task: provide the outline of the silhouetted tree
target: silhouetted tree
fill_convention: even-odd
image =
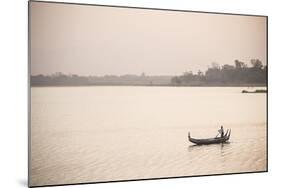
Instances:
[[[241,61],[237,60],[234,61],[235,66],[226,64],[220,67],[218,63],[212,63],[211,67],[208,68],[204,74],[200,70],[196,75],[189,71],[184,72],[182,76],[177,77],[177,79],[172,79],[174,84],[187,85],[206,85],[225,84],[223,85],[232,84],[265,84],[267,77],[267,66],[263,66],[261,61],[257,59],[252,59],[250,63],[252,66],[248,68],[247,64]]]
[[[247,67],[245,63],[241,61],[237,60],[235,60],[235,68],[237,69],[246,68]]]
[[[253,68],[258,69],[262,69],[263,67],[262,62],[258,59],[251,59],[251,64]]]

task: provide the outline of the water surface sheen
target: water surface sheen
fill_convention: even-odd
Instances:
[[[252,94],[241,94],[242,90],[248,88],[236,87],[166,87],[96,86],[92,87],[32,87],[31,93],[31,185],[62,184],[137,179],[167,177],[257,171],[266,171],[266,94],[262,93]],[[192,136],[198,138],[214,137],[220,125],[233,129],[229,144],[201,146],[195,146],[187,140],[187,134],[189,130]]]

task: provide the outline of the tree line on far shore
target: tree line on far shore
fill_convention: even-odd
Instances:
[[[206,86],[211,85],[225,86],[230,85],[228,86],[237,85],[235,86],[243,85],[266,85],[267,81],[267,65],[263,65],[263,63],[258,59],[252,59],[249,66],[244,62],[237,60],[234,61],[234,65],[225,64],[221,66],[216,63],[212,63],[212,66],[207,69],[204,74],[200,69],[195,75],[192,71],[185,72],[181,75],[172,77],[171,84],[177,86]]]
[[[262,64],[260,60],[256,59],[252,59],[249,66],[245,63],[241,61],[237,60],[234,61],[234,65],[225,64],[221,66],[217,63],[213,63],[204,73],[200,70],[195,74],[190,71],[185,72],[179,76],[160,75],[156,76],[150,76],[143,73],[139,75],[128,74],[119,76],[114,75],[96,76],[84,76],[73,74],[66,74],[59,72],[49,75],[31,75],[30,79],[31,83],[31,86],[75,86],[98,85],[120,85],[143,86],[265,86],[267,82],[267,66]]]
[[[160,76],[148,76],[143,73],[141,75],[137,75],[129,74],[119,76],[115,75],[95,76],[84,76],[73,74],[66,74],[59,72],[49,75],[41,75],[43,74],[36,75],[32,75],[31,78],[31,86],[80,86],[95,85],[99,86],[106,85],[124,85],[147,86],[162,86],[171,84],[171,80],[172,76],[158,75]]]

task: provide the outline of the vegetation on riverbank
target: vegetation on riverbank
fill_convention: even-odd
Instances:
[[[267,81],[267,66],[264,66],[260,60],[256,59],[252,59],[250,63],[251,65],[250,67],[245,63],[235,59],[235,66],[226,64],[221,66],[220,67],[217,63],[213,63],[212,66],[207,69],[205,73],[199,70],[197,74],[193,74],[191,71],[185,72],[180,76],[176,76],[172,78],[171,83],[178,86],[183,85],[187,86],[194,85],[224,85],[228,86],[235,85],[248,86],[253,85],[257,86],[258,85],[266,85]]]
[[[30,79],[31,83],[31,86],[104,86],[108,85],[113,86],[203,86],[201,87],[208,86],[266,86],[267,82],[267,65],[264,66],[261,61],[257,59],[253,59],[249,68],[247,64],[238,60],[235,60],[235,65],[231,65],[225,64],[221,66],[214,62],[204,73],[199,70],[197,74],[194,74],[190,71],[185,71],[182,75],[178,76],[161,75],[155,76],[150,76],[143,73],[139,75],[128,74],[119,76],[115,75],[95,76],[82,76],[74,74],[66,74],[59,72],[49,75],[31,75]]]

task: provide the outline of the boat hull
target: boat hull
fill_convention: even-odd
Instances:
[[[216,144],[224,143],[228,141],[230,137],[231,131],[227,130],[226,134],[224,135],[226,136],[214,138],[204,139],[196,139],[191,137],[190,134],[190,132],[188,136],[189,141],[195,144],[200,145]]]

